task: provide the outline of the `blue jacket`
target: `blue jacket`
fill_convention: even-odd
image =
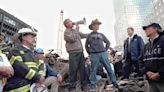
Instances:
[[[53,76],[58,77],[56,76],[60,73],[54,71],[47,63],[46,66],[46,70],[47,68],[46,75],[49,76]]]
[[[164,83],[164,36],[159,36],[158,38],[154,39],[153,44],[150,40],[145,46],[143,52],[140,58],[140,62],[141,60],[140,64],[142,64],[141,72],[145,74],[149,71],[156,73],[159,73],[160,75],[160,79],[156,81]],[[149,81],[153,81],[151,80],[148,78]]]
[[[91,32],[88,36],[86,40],[85,46],[86,50],[88,53],[89,54],[94,53],[98,53],[107,51],[109,48],[110,44],[109,40],[105,37],[106,36],[101,33],[95,32]],[[104,42],[106,45],[107,46],[104,46]]]
[[[130,50],[131,48],[130,52],[132,61],[137,61],[139,57],[142,53],[144,47],[144,43],[142,38],[140,36],[136,35],[135,34],[131,41]],[[126,60],[128,56],[128,48],[129,38],[127,38],[124,43],[124,58],[122,58]]]

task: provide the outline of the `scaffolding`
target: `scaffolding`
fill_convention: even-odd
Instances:
[[[63,10],[61,10],[60,13],[59,24],[58,31],[57,44],[57,54],[61,55],[62,53],[62,49],[63,35]]]

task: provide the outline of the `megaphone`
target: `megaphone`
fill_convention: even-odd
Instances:
[[[79,21],[73,22],[73,26],[74,25],[84,24],[85,26],[86,22],[86,19],[84,17],[83,19]]]

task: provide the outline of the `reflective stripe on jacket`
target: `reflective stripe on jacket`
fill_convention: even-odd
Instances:
[[[32,51],[26,48],[21,45],[19,46],[18,46],[12,49],[9,53],[9,58],[12,65],[14,69],[14,76],[13,76],[10,78],[9,78],[7,83],[4,89],[6,90],[4,91],[14,92],[11,90],[17,90],[26,87],[32,83],[34,83],[40,79],[41,75],[44,72],[40,72],[43,71],[43,63],[39,62]],[[30,88],[31,87],[27,88],[30,89]],[[13,91],[16,92],[18,91]],[[20,91],[23,92],[25,91]],[[20,92],[19,90],[18,92]]]

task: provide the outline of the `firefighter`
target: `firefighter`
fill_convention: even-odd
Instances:
[[[5,92],[29,92],[30,88],[30,84],[35,83],[39,84],[37,85],[41,85],[43,84],[45,80],[44,76],[42,76],[43,72],[43,63],[39,62],[35,56],[33,51],[35,46],[36,41],[36,37],[37,33],[32,30],[28,28],[23,28],[18,31],[19,36],[18,37],[19,41],[20,39],[21,44],[14,47],[14,49],[13,47],[9,53],[9,58],[14,70],[14,76],[8,79],[5,88],[4,87]]]

